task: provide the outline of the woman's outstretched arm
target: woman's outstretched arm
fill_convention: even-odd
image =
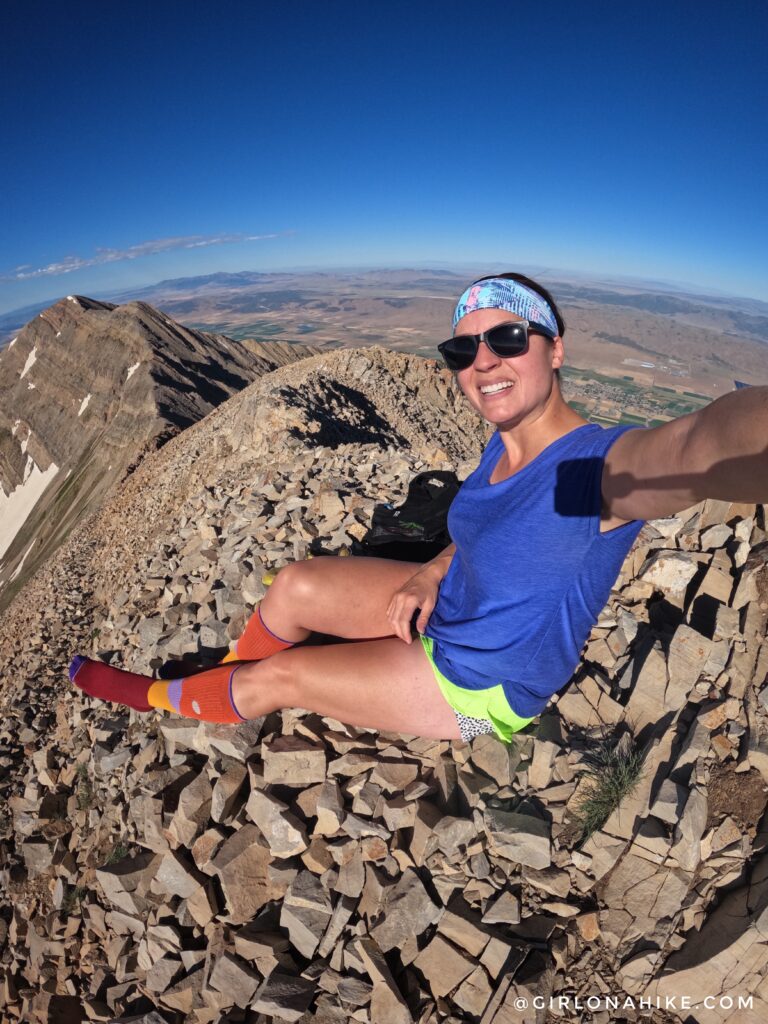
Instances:
[[[654,428],[628,431],[617,439],[606,455],[602,483],[603,502],[613,515],[626,519],[651,519],[671,515],[708,498],[747,503],[768,503],[768,386],[756,386],[738,390],[724,395],[697,411]]]

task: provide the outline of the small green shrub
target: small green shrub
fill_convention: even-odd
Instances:
[[[61,912],[66,915],[72,914],[75,909],[75,907],[79,905],[87,891],[86,887],[77,887],[68,888],[62,903]]]
[[[122,843],[118,843],[110,852],[105,863],[107,865],[117,862],[129,855],[130,849]]]
[[[642,777],[643,755],[636,747],[630,733],[624,733],[621,737],[611,736],[603,737],[585,755],[583,768],[580,774],[592,782],[574,810],[576,822],[581,828],[580,843],[584,842],[592,833],[600,829],[625,797],[633,791]]]

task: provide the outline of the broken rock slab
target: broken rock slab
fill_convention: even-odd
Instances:
[[[237,955],[227,951],[218,958],[209,977],[208,985],[228,998],[228,1005],[235,1005],[245,1009],[250,1003],[257,989],[262,981],[262,977]]]
[[[265,783],[278,783],[282,785],[301,787],[326,781],[327,769],[326,754],[324,748],[295,735],[281,735],[262,743],[262,753]]]
[[[301,976],[289,975],[273,971],[257,990],[249,1007],[258,1013],[271,1015],[281,1021],[292,1023],[300,1020],[307,1010],[317,990],[317,984]]]
[[[485,808],[483,812],[483,822],[489,841],[489,848],[495,853],[519,864],[534,868],[547,868],[551,863],[551,829],[548,823],[531,815],[505,811],[497,808]]]
[[[252,789],[246,805],[246,812],[250,818],[258,827],[265,839],[273,856],[279,858],[287,858],[304,852],[309,845],[305,828],[295,816],[291,814],[287,805],[270,794],[258,789]]]
[[[428,982],[434,997],[445,997],[475,970],[475,962],[472,957],[460,950],[438,932],[413,961],[413,965],[420,970]]]
[[[441,907],[434,904],[416,871],[408,867],[393,885],[385,890],[382,910],[375,925],[368,932],[384,953],[401,946],[411,935],[420,935],[431,925],[438,921],[443,911]]]
[[[624,855],[605,882],[596,890],[605,908],[600,917],[601,930],[606,942],[615,948],[624,948],[641,938],[650,941],[666,938],[669,928],[659,924],[678,913],[690,887],[692,875],[679,869],[665,868],[633,853],[629,852]],[[620,915],[615,915],[610,911],[619,911]]]
[[[768,855],[763,854],[754,866],[747,884],[728,893],[709,915],[701,928],[691,932],[682,948],[670,955],[660,972],[645,987],[644,996],[652,998],[712,995],[714,1006],[696,1005],[696,1020],[704,1024],[725,1024],[736,1021],[740,1024],[762,1024],[768,1017],[768,959],[766,955],[766,945],[768,910]],[[751,996],[751,1008],[738,1009],[738,997]]]
[[[673,598],[682,599],[690,582],[698,571],[699,562],[695,554],[690,552],[659,550],[650,554],[638,572],[638,578],[650,583],[657,589]]]
[[[333,911],[330,897],[318,878],[308,870],[303,870],[296,876],[286,892],[281,908],[280,925],[288,931],[291,944],[306,958],[313,957],[327,927]]]
[[[147,897],[151,883],[162,860],[161,854],[141,853],[135,856],[129,856],[96,871],[96,878],[105,896],[110,903],[132,916],[146,913],[151,905]]]
[[[371,994],[371,1020],[386,1024],[413,1024],[413,1017],[392,976],[383,953],[374,940],[370,938],[363,937],[356,940],[355,945],[359,956],[374,984],[373,992]]]
[[[247,823],[225,841],[219,848],[211,862],[211,866],[219,878],[229,911],[229,922],[233,924],[245,924],[268,902],[282,898],[285,894],[288,882],[270,874],[272,854],[258,827],[253,824]]]

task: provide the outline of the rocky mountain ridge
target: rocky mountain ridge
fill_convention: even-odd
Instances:
[[[751,995],[753,1005],[736,1016],[727,1004],[696,1010],[696,1021],[758,1024],[768,1008],[765,938],[768,748],[768,537],[765,507],[708,502],[643,527],[585,649],[580,667],[540,720],[509,749],[488,735],[465,745],[358,729],[296,708],[234,727],[205,724],[158,712],[142,715],[83,698],[66,680],[66,663],[76,649],[141,672],[159,669],[167,660],[218,654],[237,634],[265,587],[262,576],[305,554],[312,538],[337,551],[365,532],[375,502],[403,498],[409,478],[423,468],[454,468],[462,478],[478,459],[487,432],[436,364],[374,348],[312,357],[262,377],[150,455],[108,500],[79,526],[13,602],[0,626],[0,751],[3,797],[0,998],[7,1021],[278,1022],[282,1021],[510,1024],[521,1020],[639,1020],[638,1009],[611,1009],[609,998]],[[628,736],[644,757],[638,787],[585,843],[578,840],[577,810],[590,782],[582,773],[588,753],[607,734]],[[653,1019],[673,1021],[688,1015],[661,1011]],[[574,1000],[598,999],[577,1012]]]
[[[134,468],[146,452],[159,447],[263,373],[312,353],[314,349],[277,342],[259,345],[235,342],[225,336],[187,329],[143,301],[117,305],[69,295],[34,317],[0,355],[0,607],[33,569],[43,563],[83,514],[96,507],[113,486]]]

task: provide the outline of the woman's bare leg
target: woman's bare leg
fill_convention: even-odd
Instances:
[[[327,556],[291,563],[279,572],[260,605],[261,617],[269,629],[283,640],[298,643],[314,632],[350,639],[364,639],[393,636],[395,631],[385,615],[392,595],[421,568],[422,564],[370,557],[335,557]]]
[[[224,681],[240,716],[252,719],[286,707],[300,707],[354,726],[439,739],[461,739],[456,716],[442,694],[422,645],[394,636],[386,612],[394,592],[419,570],[419,564],[372,558],[322,558],[291,564],[281,571],[262,603],[266,625],[284,639],[298,642],[314,631],[361,641],[357,643],[287,649],[258,661],[242,661]],[[154,681],[148,677],[136,676],[98,664],[97,672],[110,674],[109,680],[96,679],[98,690],[81,685],[89,694],[148,710],[148,701],[132,702],[125,699],[126,677],[140,687],[143,698]],[[189,679],[199,685],[221,666]],[[81,665],[76,668],[79,675],[91,669]]]
[[[233,678],[233,698],[241,716],[254,718],[288,707],[297,707],[331,717],[345,724],[437,739],[461,739],[455,713],[442,695],[421,643],[407,644],[397,637],[349,644],[296,648],[280,652],[262,661],[245,663],[238,667]]]

